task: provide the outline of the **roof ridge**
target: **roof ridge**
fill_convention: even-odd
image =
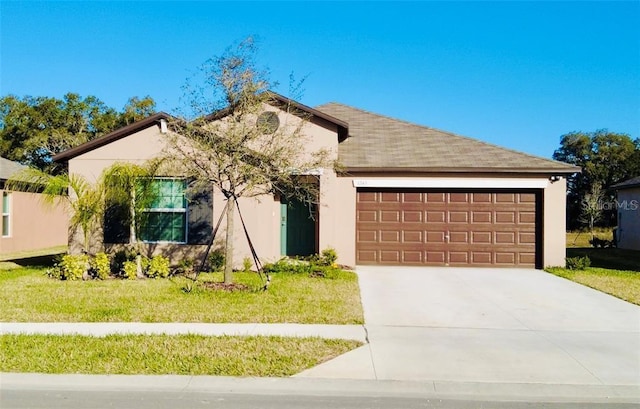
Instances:
[[[529,153],[487,142],[473,137],[457,134],[452,132],[429,126],[423,125],[386,115],[381,114],[363,109],[358,107],[354,107],[340,102],[328,102],[328,103],[321,105],[316,108],[320,110],[323,107],[330,104],[337,105],[386,119],[402,123],[413,127],[417,127],[423,129],[431,130],[455,137],[461,138],[482,144],[491,147],[500,149],[527,156],[531,158],[544,160],[568,166],[574,166],[567,163],[544,157],[535,155]]]

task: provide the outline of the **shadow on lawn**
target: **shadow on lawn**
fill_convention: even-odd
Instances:
[[[591,261],[591,266],[594,267],[633,271],[640,272],[640,251],[614,248],[567,248],[567,257],[588,256]]]
[[[34,267],[38,266],[45,267],[52,267],[55,263],[60,255],[56,254],[46,255],[39,256],[29,257],[18,259],[8,260],[22,267]]]

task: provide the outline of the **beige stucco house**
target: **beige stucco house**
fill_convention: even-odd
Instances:
[[[45,204],[39,194],[13,191],[5,189],[5,183],[11,176],[26,167],[18,163],[0,157],[0,193],[2,197],[2,218],[0,222],[0,259],[19,257],[25,254],[60,246],[66,245],[68,241],[68,214],[64,206],[50,206]]]
[[[337,103],[331,103],[311,108],[274,94],[270,110],[277,113],[281,123],[303,119],[278,107],[292,105],[305,115],[304,132],[310,152],[322,147],[332,149],[341,165],[339,174],[333,169],[319,170],[320,202],[315,219],[309,218],[309,212],[273,196],[239,200],[246,224],[258,254],[265,261],[276,260],[285,255],[304,255],[330,247],[337,250],[339,263],[352,266],[360,264],[454,266],[493,266],[539,268],[550,265],[565,265],[565,233],[566,175],[580,171],[574,166],[510,150],[469,138],[391,118]],[[168,114],[160,113],[58,155],[53,160],[68,163],[69,171],[95,180],[105,168],[118,161],[142,162],[161,154],[166,145]],[[147,243],[150,249],[176,254],[189,251],[201,252],[205,247],[214,220],[218,219],[224,206],[224,196],[219,192],[196,201],[185,200],[180,211],[158,217],[172,220],[172,231],[149,233]],[[236,261],[250,256],[250,249],[237,222]],[[107,225],[103,237],[107,243],[131,240],[128,234],[120,235]],[[173,182],[166,182],[168,190],[180,190]]]
[[[618,214],[617,243],[617,247],[627,249],[640,250],[640,176],[625,181],[612,186],[617,191],[617,210]]]

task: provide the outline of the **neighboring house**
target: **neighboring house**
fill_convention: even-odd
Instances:
[[[617,191],[617,210],[618,214],[617,243],[617,248],[640,250],[640,176],[639,176],[611,186]]]
[[[23,169],[24,165],[0,157],[0,190],[2,197],[2,210],[0,248],[0,258],[6,258],[14,256],[18,256],[22,253],[31,252],[66,245],[68,241],[68,215],[63,205],[53,207],[43,203],[41,194],[11,191],[5,189],[5,182],[13,175]]]
[[[510,150],[469,138],[387,117],[337,103],[331,103],[311,108],[274,94],[271,109],[279,115],[281,123],[302,120],[277,107],[290,103],[305,113],[304,133],[308,138],[309,151],[327,147],[335,151],[342,170],[339,175],[332,169],[323,169],[319,176],[320,202],[314,219],[297,203],[285,203],[277,197],[241,198],[239,202],[258,255],[265,260],[275,260],[284,255],[304,255],[330,247],[336,249],[339,263],[347,265],[377,265],[488,266],[540,268],[550,265],[565,265],[565,239],[566,175],[581,171],[575,166]],[[160,113],[58,155],[53,160],[68,163],[69,171],[95,180],[105,168],[118,161],[142,162],[160,154],[165,146],[168,114]],[[165,179],[166,188],[182,206],[162,214],[159,208],[157,218],[165,220],[166,231],[146,232],[148,246],[155,251],[196,254],[205,248],[213,220],[217,220],[224,206],[224,196],[219,192],[201,196],[200,201],[185,200],[180,193],[185,182],[178,179]],[[236,261],[251,256],[240,223],[236,223]],[[130,237],[125,228],[115,233],[108,227],[103,235],[107,243],[126,242]],[[213,199],[213,212],[208,209]]]

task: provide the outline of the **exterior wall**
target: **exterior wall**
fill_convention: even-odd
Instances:
[[[67,244],[68,230],[68,214],[63,202],[58,205],[50,206],[43,203],[39,194],[20,192],[10,192],[10,237],[0,237],[0,255],[5,256],[21,252],[26,252],[50,248]]]
[[[339,263],[351,266],[355,265],[355,226],[356,190],[354,180],[361,179],[405,182],[440,181],[446,186],[447,180],[497,183],[501,182],[512,187],[535,186],[543,190],[542,210],[543,214],[543,266],[564,265],[565,251],[565,231],[566,183],[564,179],[550,184],[547,175],[451,174],[394,174],[393,178],[386,174],[337,175],[332,169],[323,169],[320,176],[320,199],[318,229],[318,246],[320,250],[330,247],[336,249]],[[90,180],[96,180],[102,171],[116,162],[129,162],[142,163],[146,160],[160,155],[165,147],[164,136],[158,126],[153,126],[139,132],[74,158],[69,163],[69,173],[81,174]],[[280,200],[272,195],[242,198],[239,202],[246,225],[257,253],[263,262],[274,261],[281,257],[280,244]],[[303,133],[308,139],[304,142],[308,153],[327,148],[337,155],[337,129],[324,123],[308,122],[303,125]],[[171,255],[186,255],[196,257],[203,252],[206,246],[166,244],[145,245],[150,255],[160,252]],[[235,267],[241,267],[243,258],[251,256],[240,218],[236,211],[234,231],[234,253]],[[213,213],[214,227],[223,211],[225,199],[221,193],[216,191],[214,196]],[[297,117],[279,111],[281,126],[299,126],[301,120]],[[224,219],[216,236],[216,246],[221,246],[227,233]],[[95,238],[99,244],[101,234],[97,231]]]
[[[618,248],[640,250],[640,187],[622,189],[617,192],[618,215],[617,244]]]
[[[166,135],[161,134],[159,126],[153,126],[121,139],[78,156],[69,161],[69,173],[81,175],[91,181],[96,181],[104,170],[117,162],[143,163],[147,160],[161,156],[166,146]],[[258,197],[244,197],[239,199],[240,208],[253,244],[262,262],[276,261],[281,257],[280,244],[280,200],[272,195],[263,195]],[[304,144],[307,152],[314,152],[320,149],[327,149],[333,152],[333,156],[337,156],[337,130],[313,120],[303,123],[299,117],[271,108],[278,112],[281,126],[294,128],[302,124],[302,133],[305,137]],[[205,245],[158,244],[143,244],[143,251],[150,255],[161,253],[177,258],[185,256],[198,258],[206,249]],[[236,210],[234,221],[234,267],[240,267],[245,257],[252,258],[239,215]],[[226,200],[220,191],[214,190],[213,205],[213,219],[214,227],[223,212]],[[78,253],[81,249],[82,238],[80,232],[72,232],[69,239],[70,251]],[[216,236],[214,248],[223,246],[226,235],[226,221],[224,217]],[[88,250],[94,252],[102,249],[102,231],[95,231],[91,241],[96,246]],[[332,170],[324,169],[321,176],[322,180],[336,178]],[[328,244],[332,239],[320,237]],[[320,245],[321,249],[331,245]],[[321,190],[325,188],[321,180]],[[322,227],[320,231],[329,231]]]
[[[566,179],[563,178],[555,182],[549,183],[543,194],[543,266],[564,266],[566,254]]]
[[[355,265],[355,227],[356,189],[353,182],[357,180],[380,181],[392,181],[400,186],[410,187],[415,183],[426,181],[427,184],[446,185],[451,182],[452,174],[409,174],[390,177],[383,174],[366,174],[337,177],[334,173],[327,173],[322,180],[323,200],[320,217],[320,248],[332,247],[337,250],[339,263],[351,266]],[[543,266],[564,265],[566,250],[566,222],[565,218],[566,206],[566,180],[550,183],[547,176],[522,176],[486,174],[455,175],[456,180],[480,186],[484,184],[491,186],[503,184],[507,187],[518,186],[541,186],[543,190],[542,200],[543,222],[542,250],[543,254]]]

